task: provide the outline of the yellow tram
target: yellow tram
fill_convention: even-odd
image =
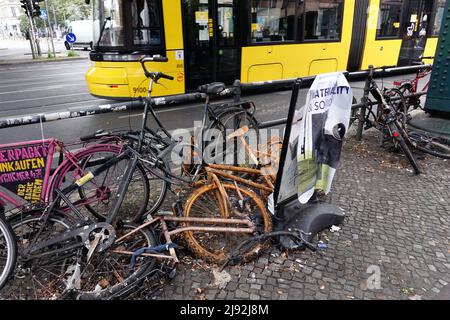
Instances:
[[[185,93],[196,89],[198,85],[214,81],[220,81],[230,84],[236,79],[240,79],[243,83],[250,82],[285,79],[341,70],[352,71],[365,68],[369,65],[409,65],[415,57],[434,55],[444,8],[445,0],[213,0],[93,0],[95,44],[90,56],[93,66],[85,73],[90,94],[95,96],[114,99],[128,99],[144,95],[146,91],[145,79],[138,60],[144,55],[160,54],[168,57],[170,62],[147,65],[150,70],[161,71],[175,77],[175,81],[166,81],[163,86],[156,86],[154,93],[157,97]]]

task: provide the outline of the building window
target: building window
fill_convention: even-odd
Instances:
[[[16,17],[17,16],[16,11],[14,7],[9,8],[11,9],[11,15],[12,17]]]
[[[132,25],[133,33],[133,44],[136,46],[158,46],[162,44],[161,19],[161,9],[159,0],[134,0],[131,5],[132,19],[133,27]]]
[[[436,10],[432,27],[431,32],[430,30],[431,36],[439,36],[440,29],[442,22],[445,6],[445,0],[438,0],[438,2],[436,6]]]
[[[253,43],[258,42],[271,42],[294,41],[295,37],[296,4],[297,0],[253,0],[251,11],[252,16],[251,21],[251,40]]]
[[[304,40],[340,40],[343,16],[343,0],[305,0],[305,15]]]
[[[377,38],[400,38],[400,22],[401,12],[402,0],[381,0],[380,3],[379,13],[377,25]]]

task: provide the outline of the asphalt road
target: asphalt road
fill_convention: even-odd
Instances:
[[[33,64],[13,65],[6,65],[0,66],[0,118],[9,118],[18,116],[59,111],[72,107],[108,104],[116,102],[92,97],[87,90],[84,75],[90,64],[90,60],[76,60]],[[69,119],[45,123],[43,125],[43,132],[45,137],[55,137],[65,141],[73,141],[78,137],[95,131],[101,128],[106,129],[118,129],[137,128],[141,120],[140,112],[125,112],[97,115],[74,119]],[[262,94],[254,94],[244,98],[254,100],[257,107],[256,117],[261,121],[267,121],[286,117],[291,91],[275,91]],[[169,130],[194,127],[194,120],[201,120],[203,108],[201,102],[170,107],[160,107],[157,111],[162,121]],[[40,125],[28,125],[19,127],[0,129],[1,144],[39,138],[42,134]],[[351,86],[357,99],[362,95],[363,82],[352,82]],[[307,89],[303,89],[300,94],[299,105],[304,103]],[[393,78],[385,78],[383,84],[388,85],[392,84]],[[396,78],[403,77],[411,77],[411,75],[396,76]]]

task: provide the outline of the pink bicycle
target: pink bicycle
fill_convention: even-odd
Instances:
[[[7,218],[17,212],[37,211],[41,210],[51,203],[55,195],[55,190],[60,190],[83,176],[88,169],[92,170],[111,158],[120,154],[124,149],[117,136],[115,143],[111,143],[112,137],[104,141],[98,141],[75,152],[71,152],[68,148],[81,144],[77,142],[67,145],[53,138],[42,140],[0,145],[0,207],[4,209]],[[76,207],[83,207],[94,216],[101,219],[108,210],[111,196],[115,190],[126,165],[119,162],[102,174],[81,187],[70,197],[72,205]],[[124,214],[129,220],[133,220],[135,216],[141,216],[146,209],[149,195],[149,186],[145,171],[142,166],[138,166],[132,181],[133,189],[143,191],[129,196],[125,198]],[[59,209],[63,214],[70,211],[69,207],[61,203]],[[54,158],[59,153],[59,164],[54,168],[53,164]]]

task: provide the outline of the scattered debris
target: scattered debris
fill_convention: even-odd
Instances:
[[[320,290],[324,290],[326,286],[324,281],[319,281],[319,286]]]
[[[416,295],[409,297],[410,300],[422,300],[422,296],[416,294]]]
[[[214,282],[210,285],[220,289],[224,289],[226,287],[227,283],[231,281],[232,278],[230,274],[225,270],[219,272],[218,269],[213,269],[212,271],[214,278]]]
[[[327,244],[322,241],[319,241],[318,245],[316,246],[320,249],[324,249],[328,248]]]
[[[337,232],[341,230],[341,228],[337,226],[333,225],[332,226],[330,229],[331,232]]]
[[[196,290],[197,294],[201,294],[204,293],[204,289],[202,288],[197,288]]]
[[[414,288],[406,287],[408,288],[402,288],[401,292],[402,291],[405,294],[410,295],[414,294]]]

